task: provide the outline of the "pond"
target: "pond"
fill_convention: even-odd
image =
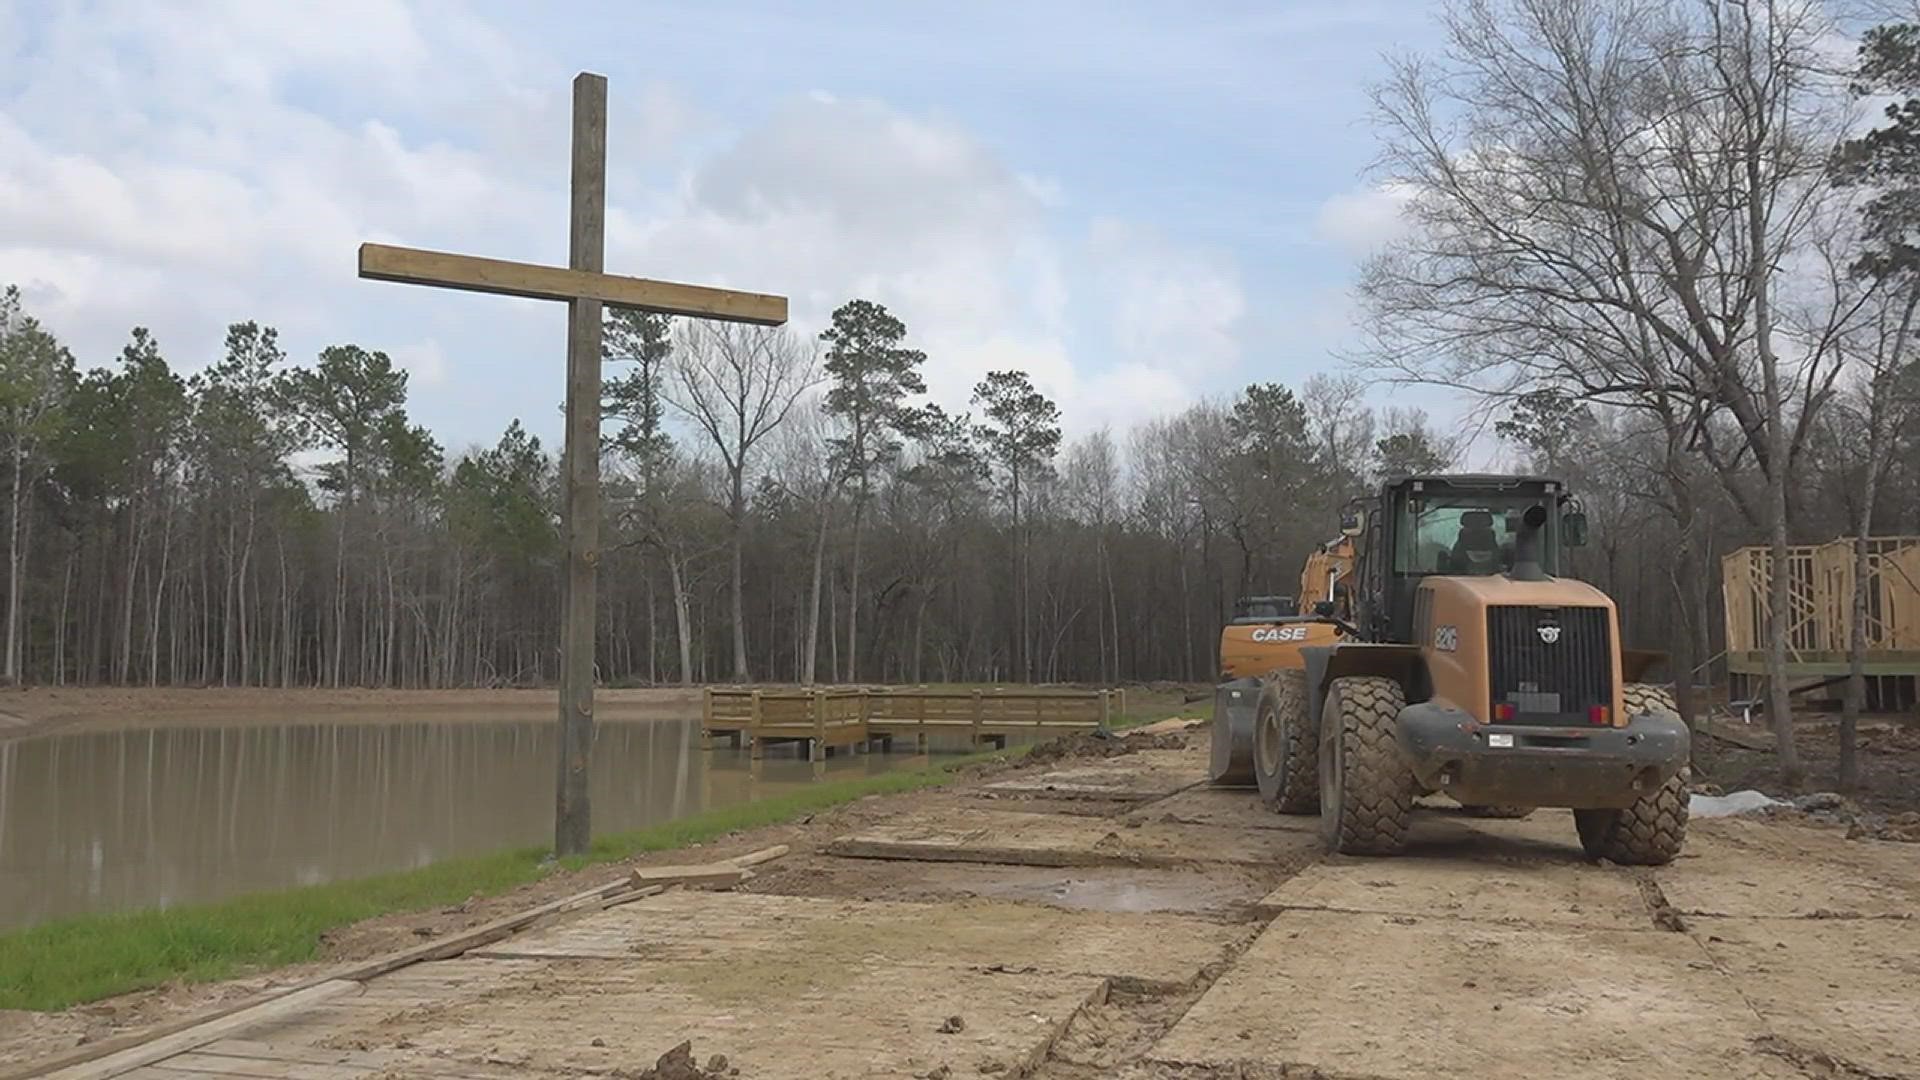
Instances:
[[[413,868],[448,858],[551,843],[556,743],[552,721],[453,719],[425,722],[301,722],[295,717],[271,724],[164,726],[0,740],[0,930],[63,916],[210,901],[247,893]],[[781,745],[755,763],[741,749],[702,749],[698,718],[598,725],[590,786],[596,834],[641,828],[711,808],[763,799],[828,778],[849,778],[926,764],[924,755],[843,753],[815,765]]]

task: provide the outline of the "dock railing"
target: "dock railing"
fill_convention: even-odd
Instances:
[[[727,738],[735,747],[744,742],[755,759],[762,756],[766,744],[805,741],[809,758],[820,760],[832,749],[880,743],[889,749],[896,737],[913,736],[918,752],[926,752],[930,735],[962,735],[970,746],[1005,746],[1011,737],[1026,735],[1045,737],[1107,728],[1125,708],[1125,690],[1030,688],[949,689],[910,687],[767,688],[707,687],[704,694],[703,733],[710,747],[716,738]]]

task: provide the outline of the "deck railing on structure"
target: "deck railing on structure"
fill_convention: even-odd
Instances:
[[[1788,549],[1789,601],[1787,633],[1789,661],[1809,674],[1843,674],[1852,630],[1851,614],[1856,565],[1854,540],[1842,539],[1819,545],[1794,546]],[[1868,541],[1866,641],[1870,664],[1887,673],[1910,673],[1920,667],[1920,537],[1875,537]],[[1756,546],[1738,549],[1723,558],[1723,589],[1729,670],[1739,673],[1763,673],[1772,608],[1770,548]]]
[[[804,740],[810,757],[820,759],[831,748],[865,745],[877,741],[889,746],[896,737],[912,736],[919,751],[925,752],[931,735],[960,735],[971,746],[990,744],[1004,747],[1010,738],[1025,735],[1046,736],[1103,729],[1125,708],[1125,690],[1072,690],[1024,688],[942,689],[923,687],[872,687],[823,689],[708,687],[704,694],[703,733],[709,740],[725,736],[736,746],[744,741],[753,757],[760,757],[767,743]]]
[[[1869,709],[1912,709],[1920,683],[1920,536],[1893,536],[1868,539],[1864,656]],[[1847,673],[1857,561],[1854,540],[1841,539],[1818,545],[1793,546],[1788,549],[1787,675],[1795,691],[1831,685]],[[1728,673],[1734,698],[1752,701],[1760,695],[1758,684],[1765,672],[1772,605],[1772,559],[1769,547],[1739,548],[1722,559]]]

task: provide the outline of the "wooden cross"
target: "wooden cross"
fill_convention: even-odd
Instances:
[[[568,570],[563,615],[555,849],[561,855],[585,852],[591,839],[588,770],[592,747],[598,539],[600,520],[599,471],[602,317],[603,304],[677,315],[768,325],[785,323],[788,303],[784,297],[604,274],[606,77],[582,72],[573,83],[570,259],[566,269],[367,243],[359,248],[359,277],[568,302],[564,525]]]

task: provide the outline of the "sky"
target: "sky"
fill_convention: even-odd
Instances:
[[[1432,48],[1438,35],[1429,5],[1405,0],[1276,0],[1195,4],[1062,0],[896,3],[617,2],[535,4],[446,0],[0,0],[0,281],[21,286],[29,307],[89,366],[111,363],[134,325],[150,327],[175,368],[193,372],[217,358],[229,322],[270,323],[296,363],[344,341],[387,352],[411,373],[410,412],[453,450],[491,443],[515,417],[549,442],[559,435],[566,316],[560,304],[357,280],[354,252],[368,240],[561,265],[567,256],[570,79],[584,69],[609,77],[607,270],[788,295],[794,332],[814,337],[837,305],[856,296],[881,302],[907,323],[937,401],[960,408],[986,371],[1021,367],[1060,404],[1068,435],[1127,426],[1260,380],[1300,384],[1356,340],[1349,288],[1360,260],[1397,229],[1397,202],[1373,177],[1366,90],[1390,52]]]

